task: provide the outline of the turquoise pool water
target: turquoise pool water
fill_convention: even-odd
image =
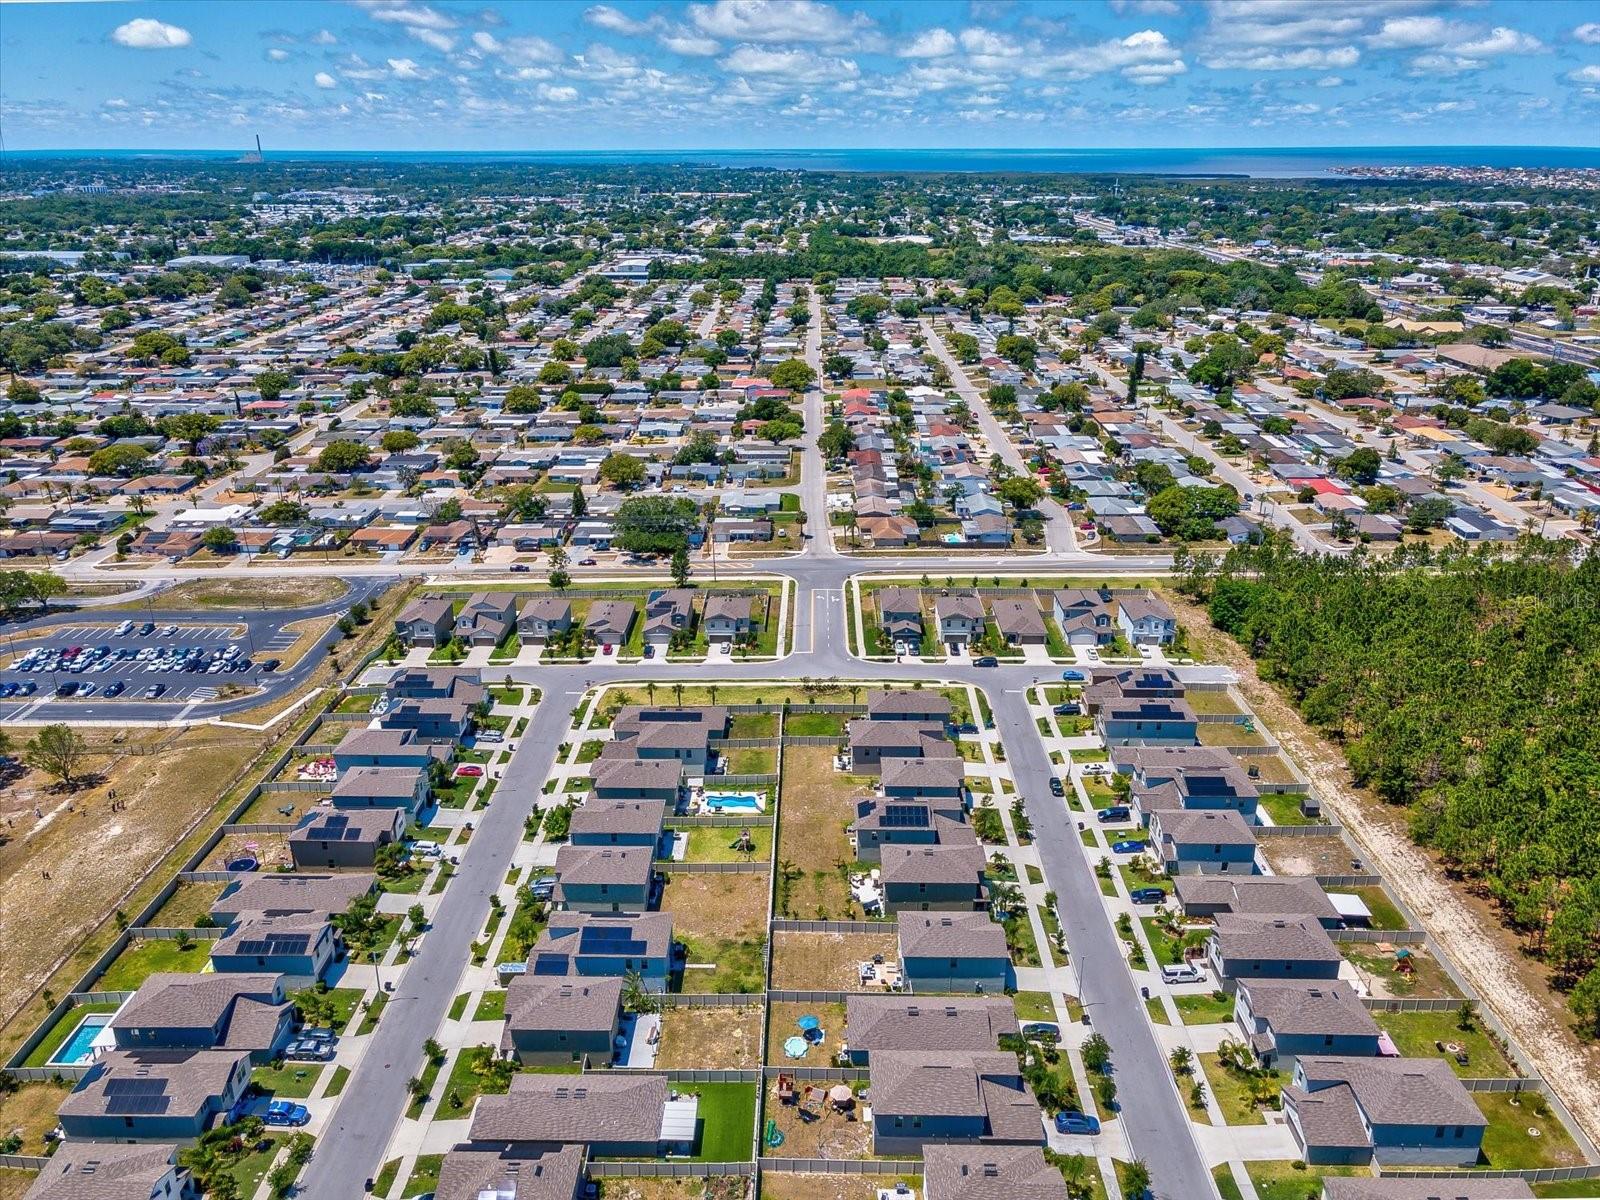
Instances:
[[[704,795],[704,806],[710,811],[737,812],[744,811],[758,812],[763,810],[763,801],[761,795],[755,793],[709,792]]]
[[[71,1035],[56,1052],[48,1065],[78,1065],[90,1060],[94,1040],[112,1019],[112,1014],[101,1013],[86,1015]]]

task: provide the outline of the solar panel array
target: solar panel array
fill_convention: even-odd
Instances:
[[[167,1080],[162,1079],[140,1078],[113,1078],[107,1082],[104,1093],[106,1098],[105,1113],[116,1115],[152,1115],[166,1113],[171,1098],[166,1095]]]
[[[239,943],[239,953],[250,955],[302,954],[306,952],[312,936],[305,933],[286,933],[270,933],[258,938],[247,939]]]
[[[617,926],[588,926],[580,933],[579,954],[641,956],[647,954],[647,944],[637,939],[631,929]]]
[[[554,976],[559,977],[568,975],[569,958],[566,954],[543,952],[535,957],[533,964],[533,974],[537,976]]]
[[[929,813],[926,805],[906,805],[890,804],[884,808],[881,820],[882,827],[903,828],[924,828],[930,825]]]

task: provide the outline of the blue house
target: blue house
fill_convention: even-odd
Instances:
[[[1259,979],[1336,980],[1344,959],[1322,925],[1314,916],[1305,917],[1218,913],[1207,947],[1207,960],[1224,990],[1231,990],[1239,983]]]
[[[1002,993],[1013,981],[1014,974],[1003,928],[984,912],[901,912],[898,922],[898,943],[905,986],[916,992]]]
[[[187,1142],[197,1139],[216,1120],[232,1111],[251,1081],[251,1056],[239,1050],[112,1050],[96,1062],[58,1109],[58,1123],[69,1140],[120,1142],[156,1141]]]
[[[1340,979],[1326,982],[1261,980],[1239,982],[1235,994],[1235,1020],[1262,1067],[1291,1070],[1299,1057],[1307,1055],[1354,1057],[1378,1056],[1381,1029],[1351,987]]]
[[[1232,809],[1158,810],[1151,816],[1150,825],[1153,847],[1168,874],[1211,873],[1256,874],[1256,839],[1248,823]]]
[[[265,916],[252,914],[230,926],[223,937],[212,943],[209,957],[214,973],[275,973],[288,977],[291,986],[315,981],[323,976],[339,952],[340,944],[336,929],[323,914],[296,914]]]
[[[550,923],[531,949],[525,973],[547,977],[577,976],[598,977],[620,977],[636,971],[651,990],[665,991],[673,963],[672,917],[668,912],[597,914],[556,910],[550,914]]]
[[[1444,1059],[1312,1057],[1298,1058],[1290,1084],[1282,1092],[1283,1112],[1307,1164],[1365,1164],[1464,1167],[1476,1165],[1488,1121]]]

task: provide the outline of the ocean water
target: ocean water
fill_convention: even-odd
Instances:
[[[495,151],[348,151],[266,150],[268,163],[351,161],[364,162],[561,165],[703,165],[716,167],[882,173],[990,173],[1135,174],[1301,178],[1328,176],[1337,167],[1426,165],[1600,169],[1600,148],[1533,146],[1412,146],[1404,147],[1147,148],[1091,149],[750,149]],[[122,150],[13,151],[12,158],[108,158],[126,160],[237,160],[241,151]]]

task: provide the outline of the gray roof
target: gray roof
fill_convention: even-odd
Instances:
[[[1209,809],[1186,810],[1160,810],[1152,818],[1152,831],[1163,841],[1186,845],[1204,843],[1253,846],[1257,840],[1248,823],[1234,809]]]
[[[578,1145],[544,1146],[524,1145],[503,1150],[455,1149],[444,1156],[434,1194],[437,1200],[481,1200],[485,1195],[500,1200],[572,1200],[578,1193],[583,1174],[584,1153]]]
[[[1348,1087],[1373,1125],[1449,1125],[1486,1126],[1488,1121],[1444,1059],[1364,1058],[1300,1056],[1295,1074],[1306,1079],[1308,1092],[1317,1097],[1324,1091]]]
[[[1146,617],[1168,621],[1175,621],[1175,615],[1170,607],[1162,600],[1150,593],[1119,598],[1119,604],[1123,613],[1133,622]]]
[[[554,1074],[521,1074],[513,1076],[508,1094],[481,1096],[474,1113],[469,1134],[472,1141],[530,1141],[582,1143],[605,1142],[643,1143],[659,1141],[668,1081],[664,1075],[630,1076],[615,1074],[558,1075]]]
[[[233,892],[224,894],[212,907],[212,912],[231,913],[257,912],[269,915],[293,913],[336,914],[345,912],[352,901],[371,892],[377,878],[370,873],[314,874],[294,872],[255,875],[243,881]]]
[[[77,1141],[61,1143],[25,1194],[25,1200],[146,1200],[174,1169],[178,1147],[165,1143],[124,1144]]]
[[[231,1026],[240,1018],[246,1024],[262,1025],[247,1008],[260,1008],[270,1015],[266,1037],[254,1049],[271,1045],[271,1035],[287,1002],[278,998],[280,975],[273,973],[194,973],[175,972],[151,974],[112,1020],[113,1029],[210,1030],[226,1020],[222,1033],[223,1042],[233,1042]]]
[[[210,955],[214,957],[261,953],[284,954],[307,953],[330,923],[323,914],[296,913],[279,916],[250,915],[233,925],[224,936],[211,944]],[[254,943],[273,943],[272,948],[258,947]]]
[[[605,834],[659,834],[664,818],[665,802],[660,800],[624,800],[604,801],[596,799],[582,804],[571,813],[570,836]]]
[[[991,614],[997,627],[1003,634],[1008,633],[1045,635],[1045,627],[1043,617],[1035,603],[1009,598],[995,600],[991,604]]]
[[[876,596],[879,614],[915,614],[920,622],[920,594],[915,589],[895,586],[882,589]],[[882,695],[890,693],[873,693],[873,695]],[[872,699],[869,695],[869,711]]]
[[[664,958],[669,952],[672,942],[672,915],[667,912],[593,914],[579,912],[557,911],[550,914],[550,923],[529,952],[530,962],[543,954],[578,955],[582,935],[586,930],[623,931],[636,947],[631,956],[637,958]],[[604,946],[603,936],[598,944]]]
[[[943,1050],[886,1051],[873,1056],[869,1074],[874,1117],[983,1117],[987,1125],[983,1136],[1005,1141],[1044,1142],[1042,1113],[1032,1093],[1021,1080],[1015,1054],[996,1051],[967,1052]]]
[[[626,636],[634,618],[636,608],[632,602],[608,600],[601,600],[591,603],[584,622],[584,629],[595,634],[610,632],[620,638]]]
[[[1176,897],[1183,906],[1224,906],[1225,911],[1242,915],[1302,915],[1329,920],[1337,918],[1337,911],[1313,876],[1268,876],[1224,878],[1213,875],[1178,875],[1173,881]]]
[[[141,1106],[152,1110],[141,1115],[193,1118],[214,1098],[223,1095],[240,1061],[249,1061],[247,1052],[222,1050],[112,1050],[96,1062],[76,1089],[63,1101],[58,1110],[64,1116],[91,1117],[118,1115],[116,1109],[126,1106],[122,1081],[144,1081],[132,1085],[140,1091]]]
[[[547,621],[556,621],[570,617],[571,603],[563,597],[551,595],[540,595],[532,599],[522,607],[520,615],[521,619],[541,619]]]
[[[1223,959],[1266,959],[1282,961],[1338,961],[1342,956],[1320,924],[1313,918],[1294,916],[1243,915],[1223,913],[1216,916],[1214,936]]]
[[[379,844],[387,834],[392,841],[404,835],[405,810],[398,808],[377,807],[369,808],[357,807],[332,811],[322,810],[309,814],[298,827],[289,834],[290,843],[318,841],[349,843],[361,845]]]
[[[750,595],[715,594],[707,597],[704,607],[703,619],[708,621],[715,617],[737,620],[749,620],[751,616],[752,603]]]
[[[850,746],[855,747],[882,749],[907,749],[923,755],[943,753],[938,748],[941,744],[948,748],[948,753],[959,754],[949,742],[942,725],[913,720],[876,720],[868,718],[855,718],[848,722],[847,729]]]
[[[964,762],[960,757],[893,758],[883,763],[880,780],[883,787],[927,787],[950,788],[964,786],[965,770]]]
[[[443,623],[448,624],[452,619],[452,605],[447,597],[429,597],[425,596],[414,600],[408,604],[397,619],[402,623],[420,621],[436,625]]]
[[[981,1146],[930,1143],[923,1148],[925,1200],[1068,1200],[1068,1193],[1061,1172],[1045,1160],[1043,1151],[1036,1146],[986,1145]]]
[[[333,790],[335,805],[341,797],[370,797],[407,800],[417,795],[419,779],[424,773],[423,768],[414,766],[369,767],[350,767],[339,778]]]
[[[982,598],[975,593],[962,592],[939,595],[934,602],[935,615],[941,620],[952,617],[963,617],[976,621],[983,621],[984,609]]]
[[[623,982],[622,978],[598,978],[578,980],[522,975],[511,979],[505,1000],[505,1020],[508,1031],[609,1031],[615,1024],[620,1010]]]
[[[845,1042],[855,1051],[912,1050],[934,1046],[957,1051],[995,1050],[1000,1036],[1019,1032],[1013,1004],[1008,999],[983,997],[915,998],[899,996],[850,994],[846,998]]]
[[[869,717],[918,715],[931,722],[944,722],[950,719],[952,708],[950,700],[939,692],[930,690],[901,688],[895,689],[874,690],[868,693],[866,703]]]
[[[659,735],[675,731],[684,739],[680,744],[700,746],[710,737],[720,735],[728,726],[728,709],[724,706],[706,706],[683,708],[629,705],[621,708],[612,724],[613,737],[617,739],[633,739],[649,734]],[[669,743],[657,742],[649,744],[665,745]]]
[[[591,776],[597,789],[618,790],[656,790],[674,788],[681,784],[683,776],[683,763],[674,759],[602,758],[591,765]]]
[[[902,957],[991,958],[1009,958],[1004,930],[985,913],[912,912],[899,914],[898,923],[898,942]]]
[[[1352,988],[1341,980],[1312,981],[1240,980],[1238,990],[1247,995],[1250,1011],[1268,1024],[1276,1035],[1317,1035],[1378,1036],[1379,1027]]]
[[[881,879],[884,884],[966,884],[975,888],[986,866],[986,857],[967,826],[951,823],[955,828],[966,832],[966,839],[954,838],[947,845],[943,840],[938,844],[886,845],[881,848]]]
[[[609,884],[613,886],[635,886],[648,884],[652,870],[653,848],[618,846],[576,846],[566,842],[558,849],[555,862],[558,895],[567,886]]]

